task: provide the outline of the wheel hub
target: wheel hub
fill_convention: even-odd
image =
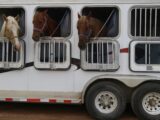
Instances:
[[[154,115],[159,115],[160,113],[160,93],[154,92],[150,93],[147,93],[149,94],[145,95],[142,101],[142,105],[144,110],[149,114]]]
[[[99,93],[96,98],[95,101],[96,108],[101,112],[104,113],[108,113],[113,112],[116,108],[118,104],[118,101],[116,97],[113,93],[106,91]]]
[[[152,99],[150,99],[149,102],[148,102],[151,107],[155,107],[156,105],[156,100]]]

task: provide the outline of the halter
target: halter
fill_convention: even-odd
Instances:
[[[37,32],[43,33],[44,31],[45,26],[46,28],[47,22],[47,17],[46,16],[44,17],[45,21],[42,28],[38,28],[34,27],[34,31],[39,31]]]

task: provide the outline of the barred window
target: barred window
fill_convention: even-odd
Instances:
[[[0,69],[12,69],[23,68],[24,64],[24,41],[22,40],[20,41],[21,47],[20,51],[15,51],[13,45],[6,39],[8,38],[2,38],[1,36],[0,41]]]
[[[135,42],[132,42],[131,46],[130,50],[131,48],[131,53],[130,58],[131,56],[131,68],[135,70],[136,71],[159,71],[160,69],[160,42],[154,41],[150,42],[152,41],[148,41],[146,42],[142,41],[138,42],[134,41]]]
[[[134,37],[160,37],[160,7],[154,6],[149,7],[149,6],[136,6],[132,8],[130,12],[130,34]]]
[[[42,37],[39,42],[35,43],[35,64],[34,64],[36,68],[41,69],[65,69],[69,68],[70,64],[70,42],[66,40],[50,38],[46,37]]]
[[[118,55],[119,53],[119,46],[117,42],[112,40],[96,40],[98,41],[94,41],[87,44],[86,49],[81,51],[81,67],[85,70],[96,70],[103,71],[114,70],[118,69],[119,65]]]

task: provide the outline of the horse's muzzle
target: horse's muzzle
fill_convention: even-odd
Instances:
[[[79,41],[78,45],[81,50],[84,50],[86,48],[86,44],[88,43],[82,42]]]

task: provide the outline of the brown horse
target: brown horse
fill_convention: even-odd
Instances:
[[[79,42],[78,45],[80,49],[85,49],[86,45],[86,43],[88,43],[89,42],[91,37],[101,37],[105,35],[105,31],[106,29],[105,27],[103,28],[104,23],[102,22],[98,19],[91,17],[90,15],[86,16],[81,16],[79,13],[78,15],[78,19],[77,26],[79,38]]]
[[[56,21],[49,17],[47,13],[48,11],[49,10],[45,10],[41,12],[39,12],[37,11],[34,16],[33,21],[33,26],[34,26],[32,38],[34,41],[39,41],[39,38],[45,36],[58,36],[60,32],[60,31],[57,21]]]

